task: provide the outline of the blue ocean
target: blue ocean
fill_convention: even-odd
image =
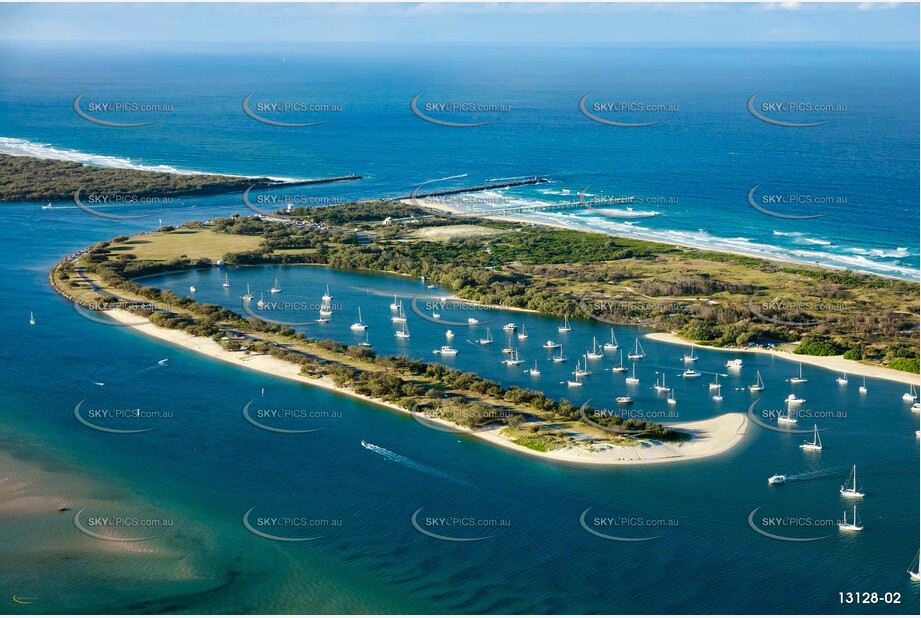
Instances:
[[[902,398],[906,385],[876,379],[839,385],[833,372],[806,366],[809,381],[797,390],[824,425],[824,451],[810,454],[797,447],[810,435],[779,433],[753,423],[743,443],[723,456],[652,466],[591,467],[524,456],[464,435],[435,431],[407,416],[293,382],[223,364],[121,328],[86,319],[48,286],[47,271],[63,256],[94,242],[170,224],[249,212],[238,194],[177,200],[156,207],[155,217],[124,222],[95,217],[68,203],[1,205],[0,316],[8,327],[0,380],[3,449],[43,467],[93,477],[108,488],[41,527],[17,521],[28,533],[17,563],[0,559],[0,578],[7,593],[37,599],[16,611],[104,613],[866,613],[917,614],[920,594],[905,572],[918,549],[918,418]],[[349,46],[194,47],[150,50],[2,44],[0,51],[0,152],[40,155],[105,165],[302,179],[357,174],[363,180],[297,188],[318,202],[410,194],[417,186],[452,187],[537,175],[552,182],[484,194],[477,207],[573,201],[577,195],[642,197],[620,218],[575,208],[528,213],[536,221],[914,279],[918,278],[918,49],[811,47],[667,48],[663,47]],[[286,298],[317,300],[328,284],[341,310],[321,334],[352,344],[361,338],[347,327],[360,306],[376,350],[432,360],[445,331],[410,313],[410,340],[394,339],[388,303],[428,290],[418,279],[318,268],[270,266],[230,270],[230,293],[219,270],[160,275],[148,282],[237,309],[243,285],[266,294],[277,278]],[[755,399],[745,388],[759,371],[765,382],[764,405],[781,408],[797,365],[771,356],[747,354],[742,372],[722,377],[724,401],[714,402],[704,379],[681,381],[681,347],[649,341],[634,392],[640,410],[665,409],[651,386],[663,374],[675,388],[680,421],[746,411]],[[167,513],[172,525],[156,531],[146,572],[123,577],[132,555],[103,540],[85,554],[71,516],[82,507],[99,516],[117,495],[148,505],[137,517]],[[560,337],[555,319],[493,311],[495,323],[526,322],[530,337],[520,353],[545,370],[536,385],[552,396],[607,405],[628,388],[603,358],[577,396],[564,382],[572,364],[554,368],[540,342]],[[477,333],[457,333],[455,365],[510,385],[535,385],[533,377],[500,364],[501,333],[493,350],[469,342]],[[153,430],[130,435],[95,431],[75,420],[75,408],[166,410],[170,415],[111,426]],[[856,504],[866,530],[850,537],[829,523],[856,505],[838,494],[855,464],[867,496]],[[163,111],[91,111],[95,117],[146,126],[114,128],[89,122],[74,112],[74,99],[83,93],[81,111],[103,101],[159,105]],[[757,107],[776,120],[827,125],[793,128],[758,120],[746,106],[756,93],[760,102],[809,102],[836,106],[816,113]],[[605,325],[577,320],[563,342],[573,360],[611,334]],[[446,112],[433,105],[418,108],[435,119],[487,125],[457,128],[425,121],[409,105],[421,93],[420,101],[490,104],[486,111]],[[303,411],[275,423],[311,433],[283,434],[258,428],[243,416],[248,402],[254,415],[263,409]],[[284,122],[324,122],[308,127],[282,127],[255,121],[241,107],[249,94],[264,117]],[[726,352],[699,350],[698,367],[725,373]],[[823,197],[830,200],[755,201],[774,216],[752,207],[747,196],[755,186],[759,195]],[[273,102],[304,102],[342,110],[279,112]],[[877,592],[884,601],[861,605],[841,600],[847,592]],[[590,120],[578,107],[585,94],[591,114],[644,127],[619,127]],[[627,347],[645,331],[623,327],[615,335]],[[252,533],[247,527],[278,537],[317,536],[316,540],[284,542]],[[809,542],[785,542],[755,531],[816,538]],[[767,486],[769,475],[790,474],[786,486]],[[451,543],[420,532],[430,533],[481,540]],[[52,539],[61,552],[42,552]],[[109,211],[135,215],[137,206]]]

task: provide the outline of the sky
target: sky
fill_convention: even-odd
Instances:
[[[919,3],[812,3],[780,2],[776,3],[595,3],[591,4],[539,3],[383,3],[379,4],[193,3],[87,3],[44,4],[0,3],[0,41],[174,42],[201,43],[219,42],[281,44],[328,42],[470,43],[633,44],[705,43],[714,44],[751,43],[838,43],[919,42]]]

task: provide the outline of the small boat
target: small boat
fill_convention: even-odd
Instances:
[[[449,330],[446,331],[445,336],[448,339],[453,339],[454,335],[453,331],[449,329]]]
[[[907,571],[910,576],[911,581],[919,581],[919,553],[917,553],[914,559],[910,565]]]
[[[615,373],[626,372],[627,368],[623,364],[623,349],[620,352],[620,357],[619,364],[610,370]]]
[[[262,309],[264,308],[266,304],[262,293],[260,293],[260,298],[258,302],[257,300],[257,308]]]
[[[485,345],[493,343],[493,337],[488,326],[486,332],[486,337],[481,338],[478,340],[481,345]]]
[[[512,354],[513,350],[511,339],[512,338],[509,338],[508,343],[506,347],[502,349],[502,353],[505,354]]]
[[[805,403],[805,399],[797,397],[795,394],[791,393],[785,400],[788,404],[797,405]]]
[[[430,284],[432,285],[427,285],[427,289],[433,289],[437,288],[437,285],[435,284]]]
[[[50,202],[46,205],[42,206],[43,211],[44,210],[48,210],[53,208],[53,206],[51,202]]]
[[[169,358],[168,357],[158,361],[158,365],[162,366],[166,366],[169,360]]]
[[[468,324],[473,325],[479,324],[481,322],[477,319],[472,317],[467,319]]]
[[[593,338],[593,347],[592,351],[586,354],[587,359],[596,360],[603,358],[603,352],[599,351],[599,346],[596,338]]]
[[[715,401],[722,401],[723,399],[722,395],[721,394],[721,388],[719,384],[717,387],[717,393],[711,398]]]
[[[791,410],[792,402],[788,400],[787,409],[785,413],[779,414],[777,420],[778,424],[798,424],[798,419],[791,415]]]
[[[799,446],[800,448],[807,451],[821,451],[823,447],[821,442],[820,435],[817,428],[817,425],[814,425],[814,436],[812,442],[805,442]]]
[[[558,326],[558,332],[563,333],[570,332],[572,329],[568,321],[568,317],[564,317],[564,321],[562,325]]]
[[[728,369],[737,370],[741,369],[743,367],[743,363],[742,359],[736,359],[728,360],[725,365]]]
[[[328,284],[327,284],[325,293],[321,298],[321,300],[327,302],[331,301],[333,297],[331,296]],[[277,286],[277,279],[276,281],[276,288]]]
[[[362,322],[361,309],[359,306],[358,311],[358,320],[351,325],[350,329],[356,331],[363,331],[367,329],[367,325]]]
[[[749,391],[754,392],[759,392],[764,390],[764,383],[760,375],[760,371],[756,371],[756,382],[748,387]]]
[[[655,384],[653,388],[659,393],[663,392],[667,392],[671,390],[670,388],[665,385],[665,374],[664,371],[661,375],[661,384],[658,377]]]
[[[559,344],[551,340],[547,340],[543,346],[544,349],[554,349],[559,347],[563,347]]]
[[[503,330],[507,332],[513,332],[517,330],[517,325],[513,323],[509,323],[503,326]]]
[[[535,359],[534,367],[525,371],[525,374],[526,373],[532,376],[539,376],[541,373],[539,369],[538,370],[537,360]]]
[[[567,379],[567,386],[572,387],[581,387],[582,383],[581,378],[577,377],[576,376],[575,380],[569,379]]]
[[[843,373],[842,376],[837,378],[836,382],[841,385],[846,385],[848,382],[848,378],[846,373]]]
[[[431,316],[435,319],[440,319],[442,314],[433,312]]]
[[[196,286],[190,286],[189,290],[191,293],[195,293],[197,290]]]
[[[390,305],[390,310],[395,311],[399,309],[400,305],[398,302],[397,296],[398,295],[394,294],[394,299],[392,303]]]
[[[361,342],[359,343],[360,347],[368,348],[372,347],[369,341],[367,331],[365,331],[366,333],[365,339]]]
[[[226,274],[225,272],[225,280],[221,287],[225,288],[225,289],[230,287],[228,276],[227,272]]]
[[[702,376],[701,372],[693,369],[689,368],[683,371],[681,375],[682,378],[696,378]]]
[[[636,377],[635,372],[636,365],[633,362],[632,367],[632,371],[631,376],[627,377],[625,381],[629,384],[637,384],[641,381]]]
[[[849,498],[861,498],[865,496],[865,494],[862,487],[858,489],[856,473],[856,465],[854,465],[845,484],[840,487],[839,493],[843,496]]]
[[[910,385],[910,391],[902,396],[903,400],[910,401],[916,401],[918,397],[916,389],[914,385]]]
[[[868,393],[867,392],[866,379],[864,376],[862,385],[859,388],[859,393],[864,394]]]
[[[853,532],[862,531],[864,527],[858,517],[856,510],[856,506],[854,506],[853,513],[853,522],[847,522],[846,509],[843,514],[843,520],[837,523],[839,530],[847,532]]]
[[[718,372],[714,374],[715,378],[715,381],[710,383],[709,385],[709,389],[711,390],[715,390],[720,388],[721,386],[718,380],[719,376]]]
[[[577,361],[577,365],[574,374],[578,377],[590,376],[593,372],[587,369],[587,359],[584,366],[580,365],[580,361]],[[585,359],[585,356],[582,357]]]
[[[619,396],[615,398],[616,403],[621,404],[631,404],[635,401],[634,400],[632,396],[627,395],[625,396]]]
[[[29,324],[33,326],[36,324],[36,321],[34,317],[34,313],[30,311],[30,313]]]
[[[458,353],[458,350],[448,345],[443,345],[439,350],[433,350],[433,354],[441,354],[442,356],[455,355]]]
[[[793,384],[804,383],[808,381],[808,379],[803,377],[802,372],[802,363],[799,363],[799,376],[794,376],[789,379],[790,383]]]
[[[250,286],[247,282],[247,292],[242,298],[243,300],[248,302],[252,300],[253,296],[250,289]]]
[[[683,355],[682,360],[685,362],[693,362],[698,360],[698,358],[694,352],[693,346],[691,346],[689,352]]]
[[[911,412],[921,412],[921,402],[914,402],[910,408]]]
[[[668,405],[675,405],[676,403],[676,399],[674,393],[674,389],[669,389],[668,395],[666,400]]]
[[[568,358],[563,355],[563,349],[561,344],[559,347],[560,352],[558,356],[553,356],[551,360],[555,363],[559,363],[563,362],[568,361]]]
[[[274,286],[270,289],[270,293],[274,294],[276,293],[280,293],[281,289],[278,282],[278,281],[277,277],[274,282]]]
[[[517,333],[517,338],[520,340],[524,340],[528,338],[528,335],[526,329],[526,327],[523,323],[521,331]]]
[[[398,315],[391,317],[392,323],[406,323],[406,314],[401,301],[398,304],[397,312],[398,310]]]
[[[404,322],[400,331],[396,331],[395,334],[396,337],[402,339],[406,339],[410,338],[410,334],[407,327],[407,324]]]
[[[513,350],[510,358],[504,360],[501,362],[507,366],[516,366],[521,364],[525,361],[520,360],[517,348]]]
[[[782,474],[775,474],[768,479],[768,484],[783,484],[787,482],[787,477]]]
[[[645,352],[642,347],[640,343],[638,338],[636,338],[635,343],[635,349],[633,353],[628,353],[628,359],[634,360],[643,359],[645,356]]]
[[[614,351],[618,349],[619,345],[617,341],[615,335],[614,330],[615,329],[611,328],[611,338],[610,342],[606,342],[602,348],[606,351]]]

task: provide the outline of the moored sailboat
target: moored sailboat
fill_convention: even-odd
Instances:
[[[854,465],[850,474],[844,485],[841,486],[839,492],[842,496],[850,498],[860,498],[865,496],[865,494],[862,487],[858,488],[856,472],[856,465]]]

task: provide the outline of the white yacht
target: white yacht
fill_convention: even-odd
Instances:
[[[524,362],[519,358],[519,354],[517,348],[511,352],[511,357],[501,362],[507,366],[516,366],[521,364]]]
[[[521,332],[520,330],[517,334],[518,341],[519,340],[524,340],[528,338],[528,335],[526,329],[526,325],[522,324]]]
[[[683,371],[681,375],[682,378],[696,378],[702,376],[701,372],[693,369],[689,368]]]
[[[365,331],[366,335],[364,340],[363,341],[359,343],[360,347],[368,348],[372,347],[369,340],[367,331]]]
[[[587,365],[587,359],[583,368],[580,361],[577,361],[577,365],[574,373],[577,377],[581,377],[590,376],[592,373],[592,371],[588,370]],[[582,357],[585,359],[585,356]]]
[[[525,369],[525,373],[527,373],[532,376],[539,376],[541,373],[539,369],[537,364],[537,360],[535,359],[534,367],[526,370]]]
[[[564,316],[564,320],[562,325],[558,326],[558,332],[563,333],[570,332],[572,329],[569,323],[568,318]]]
[[[253,296],[251,292],[249,283],[247,283],[247,292],[242,298],[243,300],[248,302],[252,300]]]
[[[229,274],[225,273],[225,280],[221,287],[225,288],[225,289],[230,287],[228,275]]]
[[[709,389],[711,390],[715,390],[720,388],[721,386],[718,380],[719,376],[719,372],[714,374],[715,378],[715,381],[710,383],[709,385]]]
[[[775,474],[768,479],[768,484],[783,484],[787,482],[787,478],[786,475],[780,474]]]
[[[635,360],[642,359],[645,357],[645,353],[638,338],[636,338],[635,343],[635,349],[633,353],[628,353],[628,359]]]
[[[803,377],[802,372],[802,363],[799,363],[799,372],[798,376],[794,376],[789,379],[790,383],[793,384],[804,383],[808,381],[808,379]]]
[[[277,277],[274,282],[274,286],[270,289],[270,293],[274,293],[273,294],[282,292],[278,282],[278,281]]]
[[[632,371],[631,376],[627,377],[625,381],[629,384],[637,384],[641,381],[636,377],[635,372],[636,365],[634,362],[632,365]]]
[[[358,320],[351,325],[350,329],[356,331],[363,331],[367,329],[367,325],[365,325],[362,321],[361,309],[359,306],[358,311]]]
[[[752,392],[758,392],[763,391],[765,387],[759,371],[756,371],[756,380],[754,384],[748,386],[748,390]]]
[[[606,351],[614,351],[618,349],[619,345],[617,341],[615,335],[614,330],[615,329],[611,328],[611,338],[610,342],[606,342],[602,348]]]
[[[328,284],[327,284],[326,288],[326,292],[324,294],[321,298],[322,301],[327,302],[331,301],[333,297],[331,296]],[[277,279],[276,281],[276,288],[277,286]],[[396,300],[396,295],[395,298]]]
[[[603,358],[604,355],[602,351],[599,350],[599,346],[597,340],[597,338],[593,338],[593,347],[592,351],[586,354],[587,359],[596,360]]]
[[[619,363],[617,366],[610,368],[613,373],[627,372],[627,368],[623,364],[623,349],[620,352],[620,358]]]
[[[805,399],[797,397],[795,394],[791,393],[785,400],[788,404],[797,405],[805,403]]]
[[[191,286],[190,285],[189,290],[191,293],[195,293],[197,290],[196,286]]]
[[[257,300],[257,308],[262,309],[264,308],[266,304],[262,293],[260,293],[260,298],[258,302]]]
[[[865,494],[862,487],[858,488],[856,472],[856,465],[854,465],[844,485],[841,486],[839,492],[843,496],[849,498],[861,498],[865,496]]]
[[[725,365],[728,369],[737,370],[741,369],[743,367],[743,363],[742,359],[736,359],[728,360]]]
[[[450,329],[446,331],[445,335],[446,339],[453,339],[454,335],[454,332]]]
[[[448,345],[444,345],[438,350],[433,350],[433,354],[439,354],[443,356],[456,355],[458,352],[458,350]]]
[[[33,326],[36,324],[36,321],[34,317],[34,313],[30,311],[30,313],[29,324]]]
[[[669,390],[666,401],[670,405],[674,405],[676,404],[676,400],[674,392],[674,388],[670,389]]]
[[[853,522],[848,522],[847,520],[846,509],[843,514],[843,520],[837,523],[839,530],[847,532],[855,532],[862,531],[864,527],[858,517],[856,510],[856,506],[854,506],[853,513]]]
[[[921,412],[921,402],[914,402],[910,408],[911,412]]]
[[[788,400],[786,412],[778,415],[777,420],[778,424],[798,424],[798,419],[791,414],[791,409],[792,403]]]
[[[509,338],[508,343],[506,347],[502,349],[502,353],[505,354],[512,354],[513,350],[511,338]]]
[[[557,348],[562,347],[561,344],[555,342],[551,340],[547,340],[543,346],[544,349],[553,349]]]
[[[664,371],[661,375],[661,381],[657,378],[656,382],[653,388],[657,393],[667,392],[671,389],[665,385],[665,375]]]
[[[581,378],[577,377],[576,376],[574,380],[570,379],[567,379],[567,385],[570,387],[581,387],[582,383]]]
[[[407,319],[406,314],[401,301],[399,301],[397,309],[397,315],[391,317],[391,323],[405,323]]]
[[[916,401],[918,397],[917,391],[913,383],[910,387],[910,391],[904,394],[902,398],[907,401]]]
[[[487,326],[486,332],[486,336],[477,340],[481,345],[485,345],[493,343],[493,339],[490,328]]]
[[[328,319],[332,314],[332,309],[330,303],[327,301],[323,301],[320,306],[319,313],[320,317]]]
[[[559,354],[551,358],[554,363],[559,363],[563,362],[568,361],[568,358],[564,356],[563,351],[562,345],[559,346]]]
[[[392,303],[391,303],[389,307],[391,311],[395,311],[399,309],[400,306],[398,302],[397,296],[398,295],[394,294],[394,298]]]
[[[721,386],[717,384],[717,391],[715,395],[711,398],[715,401],[721,401],[723,400],[723,396],[721,394]]]
[[[917,553],[914,559],[910,565],[907,571],[910,576],[911,581],[919,582],[919,553]]]
[[[620,396],[616,397],[616,403],[621,404],[631,404],[635,401],[634,400],[632,396],[627,395],[625,396]]]
[[[848,378],[846,373],[843,373],[842,376],[837,378],[836,381],[839,385],[844,385],[848,384]]]
[[[694,347],[692,345],[689,352],[683,355],[682,360],[685,362],[694,362],[699,360],[694,351]]]
[[[513,323],[509,323],[503,326],[503,330],[507,332],[513,332],[517,330],[517,325]]]
[[[467,321],[469,325],[476,325],[480,323],[480,322],[478,319],[474,318],[470,317],[472,318],[468,318]]]
[[[403,322],[401,331],[396,331],[395,334],[396,337],[402,339],[410,339],[410,334],[408,330],[406,322]]]
[[[863,377],[863,381],[861,386],[859,388],[859,392],[862,394],[866,394],[867,392],[866,379],[867,378]]]
[[[814,434],[812,442],[805,442],[799,446],[800,448],[807,451],[822,451],[822,445],[819,432],[818,433],[817,425],[814,425]]]

